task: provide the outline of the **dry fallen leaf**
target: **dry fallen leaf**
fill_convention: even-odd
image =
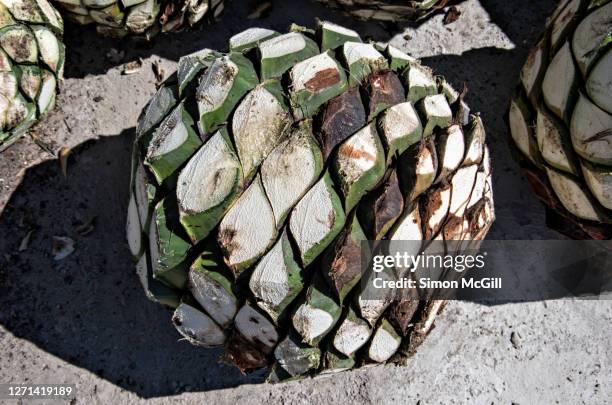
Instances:
[[[72,152],[71,148],[67,147],[61,147],[58,153],[58,157],[61,170],[65,178],[67,175],[67,167],[68,159],[70,155]]]
[[[141,59],[138,60],[126,63],[123,67],[122,74],[124,75],[128,75],[136,73],[142,68],[143,63]]]
[[[461,14],[461,12],[455,6],[451,6],[447,11],[444,17],[443,22],[444,26],[454,22],[458,19]]]
[[[31,236],[33,234],[33,230],[30,230],[24,237],[21,241],[18,250],[20,252],[27,250],[28,247],[30,242]]]
[[[160,85],[163,82],[165,74],[165,71],[161,66],[159,61],[154,61],[152,64],[152,69],[154,73],[156,80],[156,87]]]
[[[75,251],[75,242],[71,238],[63,236],[53,236],[53,240],[52,253],[56,261],[62,260],[71,254]]]

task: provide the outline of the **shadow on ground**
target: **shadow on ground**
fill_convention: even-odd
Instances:
[[[63,176],[56,160],[46,162],[28,170],[22,183],[13,195],[0,219],[0,322],[12,333],[35,344],[44,350],[75,365],[89,370],[119,386],[144,397],[166,395],[187,390],[201,391],[223,388],[261,380],[261,375],[242,376],[233,366],[218,364],[219,351],[197,348],[186,342],[179,342],[180,336],[171,324],[169,311],[147,300],[135,274],[129,251],[124,240],[125,213],[127,202],[132,131],[128,130],[119,135],[88,142],[78,147],[70,161],[67,179]],[[53,236],[67,236],[76,241],[76,251],[64,260],[54,261],[51,253]],[[79,225],[95,217],[94,231],[84,237],[78,233]],[[27,250],[19,252],[20,240],[33,229]]]
[[[285,33],[292,21],[300,25],[313,26],[316,18],[333,21],[350,27],[357,30],[366,38],[373,38],[377,40],[387,40],[393,32],[388,32],[387,26],[377,23],[368,23],[356,21],[337,10],[330,9],[312,0],[275,0],[270,12],[257,19],[247,18],[254,8],[251,4],[262,3],[258,1],[236,0],[228,2],[219,20],[215,22],[201,22],[193,30],[160,35],[148,42],[140,40],[100,38],[93,27],[82,27],[67,23],[65,36],[66,53],[65,77],[70,78],[84,77],[88,74],[100,74],[117,65],[153,55],[176,61],[182,56],[206,48],[226,50],[228,46],[228,40],[231,36],[251,27],[260,27],[273,29]],[[113,49],[123,54],[122,58],[113,60],[106,55]]]

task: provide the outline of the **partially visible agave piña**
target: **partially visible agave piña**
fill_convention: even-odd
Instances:
[[[204,18],[217,17],[223,9],[224,0],[53,0],[64,13],[67,19],[81,25],[94,24],[99,33],[107,36],[122,37],[128,34],[150,38],[160,32],[169,32],[194,25]]]
[[[64,46],[62,42],[63,22],[59,14],[47,0],[0,0],[0,151],[8,147],[27,131],[40,117],[54,107],[58,83],[62,79],[64,62]]]
[[[521,81],[510,107],[509,121],[512,138],[521,154],[525,172],[536,193],[548,206],[548,224],[574,239],[612,239],[612,2],[599,0],[566,0],[561,3],[549,21],[544,35],[530,54],[521,72]]]
[[[332,7],[344,10],[354,17],[363,20],[375,20],[392,22],[409,21],[415,21],[425,18],[436,11],[446,6],[450,0],[316,0]]]

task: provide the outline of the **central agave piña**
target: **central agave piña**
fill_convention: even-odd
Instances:
[[[356,32],[323,21],[313,31],[298,26],[286,35],[254,27],[231,38],[229,53],[204,50],[180,59],[177,73],[167,80],[143,111],[137,127],[127,236],[148,296],[176,309],[172,320],[181,334],[193,344],[209,347],[224,344],[230,359],[243,370],[271,367],[271,380],[346,369],[368,363],[404,360],[425,336],[445,301],[420,302],[413,297],[377,300],[364,296],[360,286],[363,240],[482,240],[493,220],[491,174],[483,126],[479,116],[471,115],[460,94],[416,60],[390,46],[382,48],[363,42]]]

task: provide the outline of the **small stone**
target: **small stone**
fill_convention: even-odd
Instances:
[[[510,338],[510,340],[512,344],[515,349],[519,349],[520,347],[520,341],[521,337],[519,333],[517,332],[512,332]]]

